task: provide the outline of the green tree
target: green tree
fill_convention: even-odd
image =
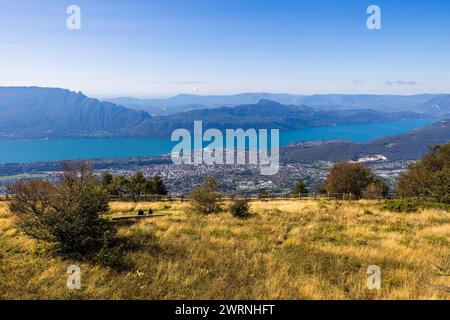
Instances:
[[[305,184],[304,181],[299,181],[295,186],[293,190],[293,194],[297,195],[308,194],[308,189]]]
[[[108,172],[106,172],[101,175],[101,183],[105,190],[109,190],[108,189],[112,183],[114,178],[112,174]]]
[[[401,174],[397,182],[396,191],[397,196],[404,198],[418,198],[422,200],[435,202],[450,203],[450,143],[440,146],[435,146],[430,149],[429,153],[422,158],[419,162],[410,165],[407,171]]]
[[[204,179],[203,183],[199,187],[195,188],[191,191],[190,196],[191,208],[194,212],[202,214],[209,214],[216,213],[221,211],[221,196],[218,192],[218,181],[214,178],[209,177]]]
[[[111,183],[107,188],[107,191],[112,195],[118,195],[130,193],[130,185],[129,181],[125,176],[121,175],[119,176],[114,177]]]
[[[351,196],[358,199],[362,198],[363,192],[368,185],[376,181],[376,177],[370,169],[365,167],[359,163],[341,162],[334,165],[325,182],[325,188],[328,194],[342,194],[345,196]]]
[[[146,188],[146,192],[150,194],[163,195],[167,195],[168,192],[166,187],[161,177],[157,175],[147,182]]]
[[[375,179],[374,181],[367,185],[363,192],[363,198],[366,199],[379,199],[386,198],[389,192],[389,186],[383,181],[379,179]]]
[[[322,195],[328,194],[327,193],[327,191],[324,185],[319,185],[317,186],[316,186],[315,190],[315,194]]]
[[[144,172],[138,171],[130,177],[129,181],[129,185],[130,191],[133,195],[137,196],[145,193],[146,188],[147,184],[147,181],[143,173]]]
[[[97,251],[114,239],[115,231],[112,225],[101,216],[109,210],[108,195],[101,183],[94,175],[90,164],[86,162],[63,162],[64,172],[57,183],[53,183],[43,180],[21,181],[7,187],[12,199],[9,204],[10,211],[15,214],[18,227],[25,233],[34,238],[45,241],[55,243],[61,252],[72,254],[76,253],[84,255],[92,251]]]

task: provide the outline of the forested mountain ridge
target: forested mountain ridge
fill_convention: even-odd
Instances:
[[[305,105],[283,104],[275,101],[264,99],[252,104],[239,105],[234,107],[224,106],[217,108],[193,110],[162,116],[151,116],[147,112],[136,110],[112,103],[90,98],[81,93],[57,88],[22,87],[0,87],[0,138],[7,139],[55,138],[62,137],[170,137],[173,130],[180,128],[192,129],[194,121],[203,121],[205,128],[231,129],[236,128],[274,128],[285,130],[331,125],[391,121],[402,119],[428,117],[424,115],[406,111],[394,112],[384,112],[367,109],[346,109],[328,110]],[[441,99],[434,104],[445,105],[446,101]]]
[[[134,110],[107,102],[101,102],[96,99],[89,98],[82,94],[63,89],[53,88],[23,87],[0,87],[0,138],[34,138],[76,136],[119,136],[127,133],[129,129],[134,127],[146,119],[150,117],[146,112]]]
[[[383,155],[390,161],[405,160],[416,160],[428,152],[430,146],[448,143],[450,140],[450,119],[448,120],[442,120],[432,125],[417,129],[409,133],[385,137],[364,143],[355,143],[340,141],[313,142],[292,144],[282,149],[281,159],[286,163],[307,163],[320,160],[336,162],[339,161],[356,160],[364,156]]]
[[[144,110],[154,115],[168,115],[184,111],[212,108],[219,108],[225,106],[232,107],[243,105],[255,104],[262,100],[270,100],[287,105],[307,105],[315,108],[319,108],[329,110],[352,109],[371,109],[379,111],[409,111],[423,113],[443,114],[450,113],[450,94],[422,94],[406,96],[402,95],[347,94],[329,94],[301,95],[270,93],[263,93],[243,93],[232,95],[204,95],[180,94],[170,98],[164,99],[140,99],[125,97],[121,98],[109,99],[108,101],[124,105],[131,108],[139,110]]]

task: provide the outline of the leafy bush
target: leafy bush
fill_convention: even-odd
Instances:
[[[394,200],[387,200],[383,202],[382,209],[394,212],[405,212],[407,213],[416,212],[420,209],[433,209],[437,210],[450,211],[450,206],[449,204],[429,202],[419,200],[415,199],[396,199]]]
[[[60,251],[67,254],[78,254],[84,256],[101,249],[107,243],[112,241],[115,235],[115,228],[101,215],[109,210],[108,195],[98,180],[94,176],[89,163],[85,162],[63,162],[64,171],[59,182],[53,183],[43,180],[21,181],[7,187],[12,199],[9,204],[10,211],[15,214],[18,227],[28,235],[34,238],[48,242],[55,243]]]
[[[270,192],[268,192],[264,190],[265,191],[261,191],[258,196],[259,199],[262,200],[268,199],[272,196],[268,193]]]
[[[231,204],[229,208],[230,211],[233,216],[240,218],[248,218],[250,214],[248,201],[244,200],[236,200],[231,203]]]
[[[98,263],[98,264],[116,269],[122,269],[126,266],[123,261],[123,246],[117,243],[116,239],[112,239],[107,234],[106,239],[102,246],[95,254],[93,258],[94,262]]]
[[[450,204],[440,203],[432,202],[429,202],[422,204],[422,207],[428,209],[433,209],[446,211],[450,211]]]
[[[414,200],[402,199],[397,199],[393,200],[387,200],[383,202],[382,209],[393,212],[397,212],[402,213],[402,212],[407,213],[417,212],[419,208],[419,204]]]
[[[315,191],[314,192],[319,195],[323,195],[327,194],[327,191],[324,185],[318,185],[315,189]]]
[[[387,197],[389,190],[389,186],[384,182],[378,179],[377,179],[372,182],[372,183],[368,184],[364,190],[363,189],[363,193],[362,197],[365,199],[382,199]]]
[[[221,211],[221,195],[217,192],[218,188],[218,184],[216,179],[212,178],[206,178],[201,185],[191,191],[190,196],[191,208],[194,212],[202,214],[209,214],[216,213]]]
[[[436,146],[430,149],[430,151],[422,160],[415,164],[410,165],[408,170],[401,175],[397,183],[396,190],[397,196],[404,198],[416,197],[424,201],[445,203],[450,204],[450,143],[442,146]]]
[[[371,170],[359,163],[341,162],[334,165],[324,185],[328,194],[346,194],[358,199],[362,198],[364,190],[372,183],[376,182],[377,179]]]
[[[308,194],[308,189],[305,184],[304,181],[299,181],[295,186],[292,193],[295,195],[299,195]]]
[[[358,198],[355,194],[349,193],[344,193],[342,196],[342,200],[345,200],[350,201],[358,199]]]

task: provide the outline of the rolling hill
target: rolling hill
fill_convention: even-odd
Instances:
[[[307,163],[322,160],[335,162],[349,160],[356,160],[361,157],[369,155],[384,155],[389,161],[406,160],[414,160],[418,159],[428,151],[430,145],[444,144],[450,142],[450,120],[442,120],[432,125],[417,129],[409,133],[385,137],[365,143],[360,144],[342,141],[334,141],[303,143],[293,144],[283,149],[281,157],[285,163]]]

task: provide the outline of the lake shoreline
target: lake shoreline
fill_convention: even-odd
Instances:
[[[169,138],[141,138],[121,137],[99,138],[92,137],[88,138],[41,139],[19,140],[0,140],[0,149],[8,151],[0,153],[0,164],[19,163],[54,162],[64,160],[118,158],[147,157],[158,157],[170,154],[172,149],[176,142],[171,142]],[[362,143],[386,136],[409,132],[415,129],[435,123],[437,119],[406,119],[387,122],[376,122],[316,127],[285,131],[280,131],[280,147],[285,147],[293,143],[325,141],[346,141],[356,143]]]

